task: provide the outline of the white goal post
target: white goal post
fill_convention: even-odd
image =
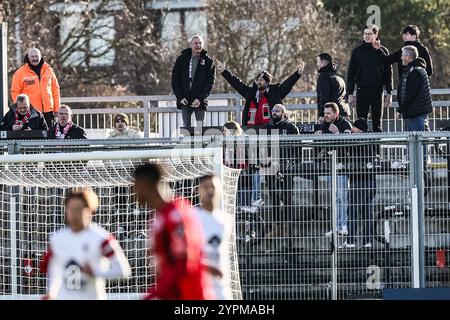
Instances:
[[[155,162],[160,163],[165,173],[164,180],[166,187],[190,200],[193,205],[198,205],[198,196],[196,192],[199,176],[213,173],[220,177],[223,184],[223,192],[221,203],[224,214],[231,214],[234,222],[237,183],[240,171],[222,166],[222,148],[180,148],[166,149],[162,148],[155,150],[99,151],[68,153],[14,154],[0,156],[0,260],[0,299],[37,299],[46,292],[46,276],[38,271],[38,264],[47,246],[49,234],[64,226],[64,216],[63,203],[66,192],[70,189],[78,187],[90,187],[99,195],[100,206],[93,220],[109,231],[119,240],[130,262],[133,276],[129,279],[109,282],[107,287],[109,299],[135,299],[140,297],[155,280],[155,269],[152,257],[147,256],[147,241],[152,230],[149,230],[149,222],[153,219],[154,211],[140,208],[136,202],[133,187],[133,172],[137,166],[146,162]],[[230,275],[232,290],[234,299],[242,299],[237,256],[235,226],[234,224],[232,237],[229,241],[231,266]]]

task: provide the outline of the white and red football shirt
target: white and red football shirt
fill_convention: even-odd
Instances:
[[[195,211],[203,227],[204,241],[203,246],[202,261],[204,265],[216,269],[222,273],[223,277],[211,276],[216,300],[231,300],[232,298],[230,282],[230,271],[231,267],[230,258],[230,244],[232,227],[233,225],[232,216],[227,216],[219,210],[214,210],[212,213],[197,207]]]
[[[41,265],[41,272],[48,272],[48,295],[50,299],[54,299],[63,300],[68,299],[73,300],[84,299],[88,300],[99,299],[106,299],[105,284],[105,278],[115,278],[123,276],[127,277],[131,273],[129,264],[120,246],[113,236],[104,229],[94,223],[83,230],[78,232],[74,232],[69,228],[65,228],[58,231],[51,236],[49,246],[47,252]],[[93,271],[94,276],[90,276],[81,270],[87,263]]]

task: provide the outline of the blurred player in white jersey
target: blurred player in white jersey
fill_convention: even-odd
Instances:
[[[89,189],[79,191],[68,194],[65,199],[65,211],[67,227],[56,232],[51,236],[48,249],[41,266],[41,272],[48,272],[48,295],[44,297],[48,299],[69,300],[85,300],[106,299],[105,284],[105,279],[131,276],[131,270],[128,262],[120,246],[113,236],[100,226],[91,222],[91,218],[98,206],[98,199],[95,193]]]
[[[221,182],[217,176],[211,175],[207,175],[200,178],[198,190],[200,198],[201,208],[196,207],[195,210],[203,226],[204,239],[202,261],[211,278],[214,290],[215,299],[220,300],[228,300],[232,299],[230,283],[230,271],[231,265],[230,258],[229,241],[231,237],[232,217],[221,211],[218,207],[222,193]]]

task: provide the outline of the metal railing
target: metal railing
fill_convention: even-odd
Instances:
[[[139,129],[144,137],[179,137],[179,129],[182,125],[181,113],[176,107],[174,95],[157,95],[150,96],[75,97],[65,97],[60,100],[64,103],[69,103],[73,110],[75,123],[85,128],[90,138],[105,138],[113,128],[113,114],[123,112],[130,116],[130,126]],[[240,123],[244,101],[239,94],[211,94],[209,98],[209,106],[204,125],[209,126],[221,126],[225,121],[234,120]],[[296,123],[315,123],[317,118],[316,92],[298,92],[289,94],[284,101],[291,113],[291,120]],[[432,130],[438,129],[443,126],[447,126],[450,119],[450,100],[446,97],[450,95],[450,89],[432,89],[434,111],[429,116],[430,126]],[[399,118],[397,112],[398,104],[394,102],[392,108],[384,108],[383,121],[384,132],[398,132],[403,130],[403,119]],[[353,109],[353,118],[357,117]],[[396,90],[392,94],[396,96]]]

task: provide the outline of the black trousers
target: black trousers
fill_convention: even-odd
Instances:
[[[292,173],[284,172],[280,172],[276,175],[266,176],[268,188],[270,191],[272,203],[272,210],[273,216],[271,220],[275,222],[287,222],[292,221],[293,217],[293,208],[292,204],[293,192],[293,177]]]
[[[372,123],[374,132],[382,132],[381,121],[383,113],[383,87],[358,87],[356,97],[356,110],[358,118],[362,117],[363,118],[368,119],[369,107],[372,115]]]
[[[43,113],[44,117],[45,120],[47,124],[49,129],[56,123],[54,119],[55,119],[53,112],[52,110],[51,112],[49,112]]]

